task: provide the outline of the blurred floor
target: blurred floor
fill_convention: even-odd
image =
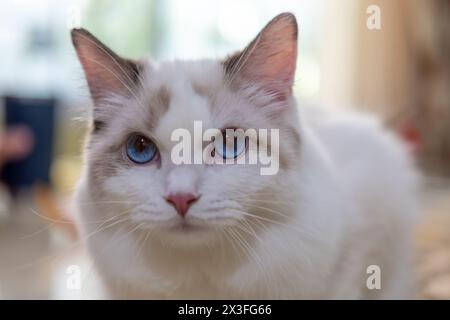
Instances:
[[[63,229],[56,227],[49,219],[41,215],[29,196],[22,196],[19,204],[11,210],[13,214],[0,213],[0,299],[60,299],[101,298],[101,289],[98,284],[96,275],[81,243],[70,239],[69,234]],[[81,288],[77,287],[75,279],[77,271],[73,266],[79,270]]]
[[[95,298],[101,297],[101,291],[91,264],[80,244],[69,240],[62,231],[51,227],[34,210],[30,201],[23,200],[18,207],[14,209],[14,215],[8,215],[0,212],[0,299],[14,299],[18,298],[33,299],[62,299]],[[416,269],[418,288],[418,297],[429,299],[450,299],[450,181],[440,183],[428,183],[424,192],[424,207],[425,214],[417,232],[416,251]],[[69,266],[79,266],[81,271],[81,289],[73,288],[68,282],[73,271]]]
[[[425,214],[418,230],[416,242],[416,272],[419,291],[418,290],[419,298],[430,299],[450,299],[450,181],[431,181],[425,189],[424,196],[424,202]]]

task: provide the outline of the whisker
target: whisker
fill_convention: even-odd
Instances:
[[[292,219],[292,216],[289,216],[283,213],[273,209],[266,207],[254,205],[247,203],[246,204],[247,206],[258,209],[267,211],[268,212],[278,215],[281,217],[289,219]]]
[[[82,239],[83,238],[81,238],[70,246],[67,250],[72,250],[83,243],[83,242],[87,240],[97,233],[105,230],[119,223],[123,223],[123,222],[127,221],[128,218],[123,218],[123,219],[113,222],[99,230],[96,230]],[[23,264],[16,267],[18,269],[25,269],[37,264],[42,263],[49,260],[50,259],[55,258],[59,255],[63,254],[65,252],[55,252],[55,253],[47,255],[42,258],[35,260],[35,261]]]
[[[307,235],[312,236],[312,234],[308,234],[307,230],[297,228],[297,227],[283,223],[282,222],[271,219],[268,218],[255,215],[240,209],[230,208],[229,210],[235,211],[245,216],[247,216],[254,219],[268,222],[273,224],[292,229],[293,230],[303,233]]]

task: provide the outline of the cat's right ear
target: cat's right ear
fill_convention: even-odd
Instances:
[[[297,53],[297,36],[298,30],[296,18],[292,13],[282,13],[277,16],[268,23],[257,36],[243,51],[233,55],[224,61],[223,66],[228,77],[233,80],[244,80],[244,82],[254,84],[258,86],[278,100],[284,100],[292,94],[292,88],[295,74]]]
[[[102,99],[112,95],[132,96],[139,79],[139,75],[141,68],[139,63],[131,60],[125,59],[115,53],[85,29],[72,29],[71,33],[72,41],[81,64],[84,70],[92,98],[95,105]]]

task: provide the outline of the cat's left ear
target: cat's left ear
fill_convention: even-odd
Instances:
[[[296,19],[294,15],[290,13],[282,13],[269,22],[251,43],[242,51],[228,58],[223,65],[227,76],[234,81],[239,80],[244,81],[245,85],[254,84],[259,86],[279,100],[283,100],[292,94],[292,90],[295,74],[297,54],[297,37],[298,29]]]
[[[100,99],[113,95],[132,96],[139,79],[139,74],[142,67],[138,62],[123,58],[115,53],[85,29],[74,29],[71,31],[72,41],[79,59],[85,72],[86,77],[92,98],[96,104]]]

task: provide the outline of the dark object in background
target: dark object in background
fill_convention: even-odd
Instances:
[[[10,97],[5,97],[5,127],[20,125],[25,126],[32,132],[34,140],[34,150],[24,159],[8,163],[1,169],[1,178],[11,191],[14,194],[21,189],[29,188],[36,183],[42,183],[50,185],[50,170],[53,153],[53,143],[56,99],[34,99]]]

